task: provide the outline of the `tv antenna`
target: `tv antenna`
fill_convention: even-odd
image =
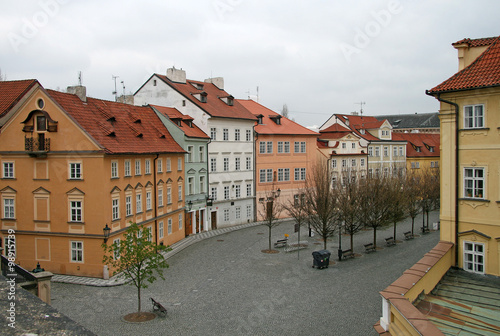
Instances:
[[[113,92],[112,93],[115,97],[115,101],[117,101],[117,86],[116,79],[120,77],[118,76],[116,76],[112,75],[112,79],[114,82],[114,86],[115,88]]]
[[[82,73],[83,72],[79,71],[78,76],[78,85],[81,86],[82,86]]]
[[[123,90],[123,96],[125,96],[125,91],[126,93],[124,81],[121,81],[122,86]]]
[[[362,101],[358,103],[354,103],[357,104],[361,105],[360,106],[360,114],[362,117],[363,111],[363,105],[367,104],[366,103]]]

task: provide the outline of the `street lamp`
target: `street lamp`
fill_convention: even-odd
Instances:
[[[188,212],[190,212],[192,208],[193,203],[190,199],[187,203],[187,208]]]
[[[109,238],[111,229],[109,228],[107,224],[106,225],[103,229],[104,239],[104,243],[107,243],[107,241]]]
[[[42,268],[41,267],[39,262],[38,261],[36,268],[32,270],[32,273],[38,273],[46,271]]]

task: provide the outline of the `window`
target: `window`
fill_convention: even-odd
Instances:
[[[389,150],[388,146],[384,146],[383,149],[384,153],[384,157],[388,157],[389,155]]]
[[[375,157],[380,157],[380,150],[379,146],[376,146],[375,149]]]
[[[277,150],[278,153],[283,153],[284,149],[283,147],[284,147],[283,141],[278,141],[278,145]]]
[[[164,222],[162,221],[159,222],[158,230],[159,238],[163,238],[164,236]]]
[[[229,198],[229,186],[224,186],[224,200],[228,200]]]
[[[360,166],[363,167],[365,166],[365,160],[366,159],[362,158],[360,160]]]
[[[431,152],[431,153],[435,151],[433,146],[429,146],[428,149],[429,147],[429,152]]]
[[[351,167],[356,167],[356,159],[351,159]]]
[[[171,187],[167,187],[167,204],[171,204],[172,202],[172,196]]]
[[[284,153],[290,153],[290,143],[289,141],[285,141],[284,144]]]
[[[246,170],[252,170],[251,157],[246,157]]]
[[[125,200],[126,208],[126,216],[131,216],[132,214],[132,197],[130,196],[126,196]]]
[[[217,187],[211,187],[211,197],[213,201],[217,200]]]
[[[266,142],[261,141],[260,143],[259,141],[259,152],[260,154],[264,154],[266,151]]]
[[[344,141],[342,144],[342,149],[346,149],[347,147],[347,145]]]
[[[248,142],[252,141],[251,130],[247,129],[246,132],[246,141]]]
[[[267,143],[267,153],[273,153],[273,142],[269,141]]]
[[[69,164],[70,168],[70,179],[80,179],[82,178],[81,167],[81,163],[71,163]]]
[[[118,178],[118,162],[116,161],[112,161],[111,164],[111,178]]]
[[[404,156],[404,148],[405,147],[401,146],[399,148],[399,156]]]
[[[266,169],[261,169],[259,172],[259,182],[261,183],[265,183],[266,181]]]
[[[346,159],[342,159],[342,168],[346,168],[347,166],[347,160]]]
[[[83,242],[81,241],[71,241],[71,262],[83,262]]]
[[[290,179],[290,169],[288,168],[279,168],[278,171],[278,181],[289,181]]]
[[[136,197],[136,213],[142,213],[142,194],[137,194]]]
[[[119,219],[119,199],[113,199],[112,202],[112,220],[116,220]]]
[[[439,166],[439,161],[431,161],[431,168],[438,168]]]
[[[417,169],[421,168],[419,166],[419,162],[411,162],[411,168],[413,169]]]
[[[224,222],[228,222],[230,217],[229,216],[229,209],[224,209],[223,214],[223,218]]]
[[[212,127],[210,130],[211,138],[211,140],[215,141],[216,139],[217,133],[217,129]]]
[[[240,129],[235,129],[235,135],[234,140],[236,141],[240,141]]]
[[[120,244],[120,238],[118,238],[113,240],[113,245],[114,245],[118,248],[113,251],[113,256],[114,260],[118,260],[120,257],[120,248],[119,250]]]
[[[484,127],[484,120],[483,105],[470,105],[468,106],[464,106],[464,127],[465,129],[474,128],[480,128]]]
[[[178,165],[177,169],[178,171],[182,171],[182,158],[178,158]]]
[[[82,201],[70,201],[70,221],[73,222],[82,222]]]
[[[240,198],[241,196],[241,186],[239,185],[235,185],[235,198]]]
[[[182,201],[183,200],[183,196],[182,185],[178,185],[178,201]]]
[[[305,153],[306,151],[306,142],[302,142],[300,143],[301,153]]]
[[[217,160],[216,158],[210,158],[210,168],[211,172],[216,172]]]
[[[239,158],[235,158],[235,170],[238,171],[239,171],[241,167],[241,162],[240,164],[241,159]]]
[[[146,236],[147,241],[151,242],[152,240],[152,227],[147,227],[146,230],[147,231]]]
[[[476,273],[484,274],[484,244],[482,243],[469,242],[465,241],[464,244],[464,264],[463,268],[468,271]]]
[[[10,198],[5,198],[3,199],[4,211],[3,218],[8,219],[14,219],[15,217],[15,212],[14,199]]]
[[[183,216],[184,215],[180,214],[178,216],[178,226],[179,230],[181,230],[183,226]]]
[[[163,188],[158,188],[158,207],[162,207],[163,205]]]
[[[247,184],[246,187],[246,195],[247,197],[251,197],[252,195],[252,184]]]
[[[167,172],[171,172],[171,160],[172,159],[168,158],[166,160],[166,170]]]
[[[305,180],[306,170],[306,168],[295,168],[294,173],[294,178],[296,181]]]
[[[158,159],[157,162],[157,171],[158,173],[162,173],[163,172],[162,159]]]
[[[356,143],[354,142],[351,144],[351,148],[354,149],[356,148]]]
[[[205,162],[205,147],[203,146],[199,146],[199,152],[198,150],[199,158],[199,162]]]
[[[135,162],[135,175],[141,175],[141,163],[140,159],[136,159]]]
[[[172,220],[170,217],[167,221],[167,229],[168,234],[172,234]]]
[[[397,146],[393,146],[393,157],[397,157],[398,155],[398,150],[397,152],[398,147]]]
[[[188,177],[188,195],[193,195],[194,193],[194,177]]]
[[[484,199],[484,168],[464,168],[464,197]]]
[[[145,159],[145,174],[151,174],[151,163],[150,159]]]
[[[273,169],[267,169],[267,182],[272,182],[273,180]]]
[[[224,159],[223,157],[223,171],[229,171],[229,158],[225,157]]]
[[[47,124],[46,117],[44,116],[37,116],[36,119],[37,131],[46,131],[47,129]]]
[[[224,128],[223,131],[223,141],[228,141],[229,139],[228,133],[229,133],[227,128]]]
[[[337,168],[337,160],[336,159],[332,159],[332,168]]]
[[[306,151],[306,143],[304,142],[295,142],[294,145],[294,152],[297,153],[305,153]]]
[[[389,168],[388,167],[384,167],[384,177],[388,177],[389,175]]]
[[[199,193],[200,193],[204,194],[205,192],[205,176],[200,176],[199,179]]]
[[[235,209],[235,217],[236,219],[240,219],[241,217],[241,207],[239,206],[238,205]]]
[[[368,155],[369,157],[373,157],[373,149],[374,148],[370,147],[368,149]]]
[[[251,205],[247,205],[246,207],[247,211],[247,218],[251,218],[252,216],[252,207]]]
[[[146,209],[147,211],[152,209],[152,200],[151,198],[152,194],[149,190],[147,193],[146,191]]]
[[[4,162],[3,165],[3,178],[14,178],[14,162]]]
[[[193,162],[193,146],[188,146],[187,149],[187,162]]]

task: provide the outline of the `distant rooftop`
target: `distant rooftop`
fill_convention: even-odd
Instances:
[[[475,274],[456,269],[450,269],[430,294],[426,295],[423,299],[416,303],[416,307],[439,329],[446,335],[500,335],[500,278],[491,276]]]
[[[435,112],[436,113],[422,113],[408,114],[388,115],[384,115],[376,116],[374,117],[381,121],[385,119],[393,126],[393,130],[402,129],[416,129],[435,128],[439,129],[440,127],[439,113]]]

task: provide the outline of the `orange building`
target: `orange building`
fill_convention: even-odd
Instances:
[[[0,195],[2,203],[1,236],[5,239],[9,232],[15,232],[16,262],[27,269],[35,268],[38,262],[48,271],[58,274],[98,277],[107,276],[102,262],[104,234],[102,229],[107,226],[111,229],[108,244],[120,238],[131,221],[150,229],[152,240],[169,245],[184,237],[184,151],[173,139],[152,109],[86,97],[85,86],[68,88],[69,93],[46,90],[35,80],[26,81],[0,82],[0,157],[3,173],[0,183]]]
[[[284,204],[298,201],[300,189],[304,188],[307,175],[316,161],[316,140],[319,134],[304,127],[290,120],[252,100],[238,100],[241,104],[256,116],[258,120],[255,127],[256,161],[255,173],[256,189],[256,200],[264,199],[271,193],[280,189],[279,203]],[[263,220],[262,211],[257,211],[257,220]],[[284,210],[279,217],[290,217]],[[257,210],[260,204],[256,204]]]

